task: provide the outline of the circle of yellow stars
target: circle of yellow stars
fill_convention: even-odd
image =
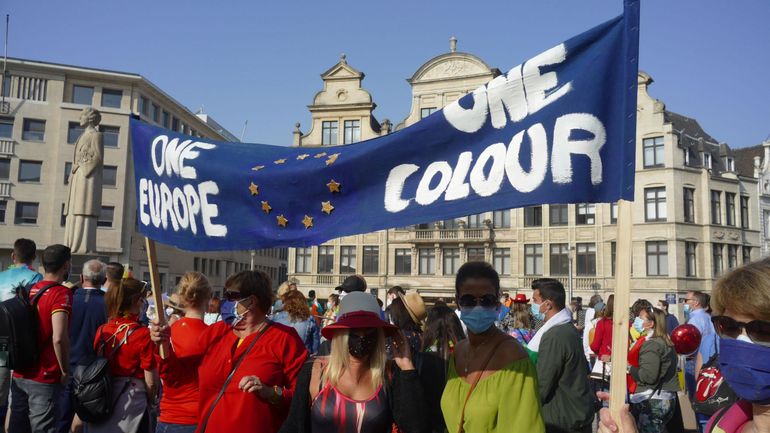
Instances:
[[[335,153],[330,155],[325,152],[321,152],[313,155],[313,159],[320,159],[326,157],[325,165],[329,166],[335,163],[339,157],[341,153]],[[341,183],[331,179],[326,185],[330,193],[335,194],[341,193]],[[331,215],[335,208],[330,201],[321,201],[321,212],[327,215]],[[314,216],[305,214],[301,222],[306,229],[310,229],[314,227]],[[276,216],[276,222],[279,227],[284,228],[288,226],[289,221],[283,213]],[[259,186],[252,181],[247,188],[252,196],[256,196],[260,195]],[[267,200],[261,202],[261,210],[266,214],[270,214],[273,209]],[[276,165],[281,165],[287,162],[288,158],[281,158],[272,162]],[[301,154],[296,157],[297,161],[302,161],[310,157],[310,154]],[[264,169],[265,165],[257,165],[250,170],[255,171],[259,171]]]

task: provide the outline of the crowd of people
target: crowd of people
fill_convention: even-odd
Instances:
[[[287,281],[274,293],[270,278],[261,271],[243,271],[228,277],[219,300],[205,275],[187,271],[165,303],[149,309],[150,286],[126,274],[122,264],[87,260],[76,285],[69,284],[72,258],[68,247],[52,244],[41,253],[42,275],[33,267],[37,249],[33,241],[20,238],[13,247],[13,266],[0,274],[0,301],[27,295],[35,307],[39,325],[35,333],[41,351],[34,365],[0,368],[0,403],[8,407],[5,427],[8,432],[244,432],[387,433],[575,432],[616,431],[619,422],[627,432],[682,432],[681,382],[692,399],[702,371],[716,365],[738,398],[711,414],[697,414],[703,432],[769,432],[770,423],[770,260],[758,261],[733,270],[718,280],[712,295],[692,290],[684,298],[687,323],[698,329],[701,342],[693,353],[678,354],[672,337],[678,324],[666,301],[637,300],[629,309],[628,337],[631,342],[628,354],[612,354],[614,299],[594,295],[585,308],[581,298],[568,299],[561,281],[549,278],[535,279],[528,291],[503,291],[498,273],[486,262],[469,262],[460,267],[455,278],[454,299],[425,300],[417,291],[395,286],[386,291],[386,305],[369,293],[364,276],[350,275],[325,301]],[[100,358],[107,364],[111,386],[107,416],[97,419],[85,415],[78,398],[84,373]],[[605,408],[613,355],[627,357],[628,409],[615,421]],[[155,317],[166,312],[169,322],[160,326]]]

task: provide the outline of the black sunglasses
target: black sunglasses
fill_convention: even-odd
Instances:
[[[762,320],[754,320],[747,323],[738,321],[728,316],[713,316],[711,320],[714,324],[717,332],[720,336],[725,336],[731,338],[737,338],[741,333],[744,328],[748,337],[754,342],[763,345],[770,345],[770,322]]]
[[[225,291],[223,295],[224,299],[228,301],[236,301],[241,299],[245,297],[244,296],[241,292],[237,291]]]
[[[461,296],[458,302],[459,306],[464,307],[474,307],[478,305],[487,308],[496,307],[498,303],[498,297],[494,295],[490,294],[485,295],[480,297],[476,297],[467,293],[466,295]]]

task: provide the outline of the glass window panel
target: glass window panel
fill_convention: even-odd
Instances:
[[[100,130],[103,134],[103,143],[105,147],[118,147],[118,144],[120,129],[119,127],[111,126],[99,126]]]
[[[27,202],[16,202],[15,215],[14,224],[20,225],[21,224],[37,224],[38,211],[39,203]]]
[[[42,163],[41,161],[32,161],[22,160],[19,165],[19,169],[18,182],[37,182],[39,183],[41,179]]]
[[[8,139],[12,138],[14,119],[13,117],[0,117],[0,138],[4,138]]]
[[[104,227],[108,228],[113,226],[114,210],[114,206],[102,206],[100,214],[97,221],[97,227]]]
[[[0,158],[0,180],[9,180],[10,178],[10,166],[11,160],[6,158]]]
[[[106,107],[117,108],[121,108],[121,101],[123,93],[122,90],[112,89],[107,89],[105,87],[102,91],[101,106]]]
[[[112,166],[105,165],[103,168],[103,186],[117,186],[117,166]]]
[[[44,141],[45,135],[45,128],[46,124],[45,120],[29,119],[24,119],[23,124],[22,139],[29,141]]]
[[[76,104],[89,105],[93,105],[93,100],[94,88],[87,86],[73,85],[73,97],[72,102]]]

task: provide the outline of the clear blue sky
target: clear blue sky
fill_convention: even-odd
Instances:
[[[429,58],[448,51],[448,39],[453,35],[459,39],[458,50],[476,54],[489,64],[504,71],[526,59],[621,12],[622,0],[454,1],[252,1],[68,1],[7,0],[0,3],[0,14],[12,14],[9,56],[140,73],[193,110],[204,104],[206,112],[239,136],[245,120],[249,121],[245,141],[289,145],[294,123],[299,120],[307,132],[310,117],[306,107],[322,85],[319,74],[337,62],[340,53],[347,53],[349,64],[367,74],[364,83],[378,105],[376,118],[400,122],[410,109],[410,89],[405,79]],[[643,0],[640,67],[656,79],[650,93],[665,102],[668,109],[697,119],[710,135],[735,147],[760,144],[770,133],[770,2],[763,0]]]

